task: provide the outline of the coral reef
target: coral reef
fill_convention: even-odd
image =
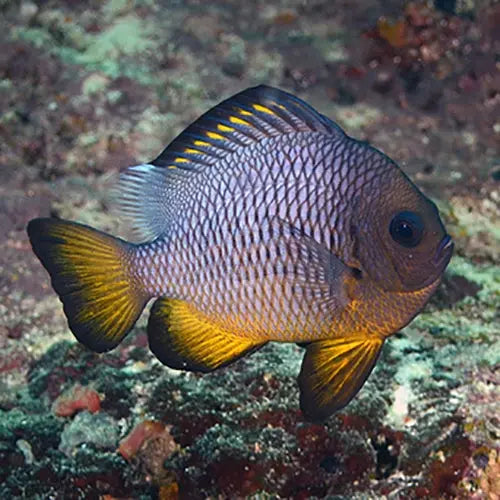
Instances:
[[[500,267],[499,184],[500,84],[498,69],[500,5],[493,1],[293,1],[281,2],[107,0],[103,2],[0,0],[0,233],[0,498],[323,498],[499,498]],[[120,168],[152,159],[177,133],[211,105],[242,88],[260,83],[274,84],[297,93],[358,137],[368,140],[394,158],[436,202],[456,243],[456,252],[440,288],[422,314],[386,343],[377,367],[353,403],[321,425],[305,422],[298,409],[297,375],[303,352],[299,346],[274,344],[211,375],[178,372],[164,367],[148,352],[144,318],[118,349],[100,356],[75,343],[46,273],[32,254],[24,229],[29,218],[49,214],[77,220],[124,237],[131,236],[112,209],[108,194]]]

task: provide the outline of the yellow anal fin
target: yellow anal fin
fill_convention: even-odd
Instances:
[[[372,370],[378,357],[383,341],[378,338],[359,338],[349,339],[341,338],[316,342],[309,344],[302,365],[299,380],[301,409],[306,418],[316,421],[323,420],[349,403],[352,398],[357,394]]]
[[[133,326],[141,312],[148,298],[134,279],[126,264],[134,246],[124,241],[83,225],[53,218],[43,218],[30,221],[27,229],[33,250],[51,276],[53,288],[58,294],[64,306],[64,310],[70,328],[79,341],[93,350],[99,352],[110,350],[118,344]]]
[[[163,364],[175,369],[203,372],[208,372],[224,366],[263,346],[266,342],[260,343],[225,332],[205,319],[195,308],[184,301],[175,299],[160,298],[153,305],[148,324],[148,337],[151,350]]]

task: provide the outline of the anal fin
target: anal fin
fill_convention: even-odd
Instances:
[[[325,419],[333,413],[347,405],[360,389],[373,369],[383,343],[382,339],[375,337],[366,338],[343,338],[314,342],[308,345],[299,376],[300,398],[301,410],[306,418],[316,421]]]
[[[153,305],[148,324],[148,336],[150,349],[162,363],[172,368],[200,372],[209,372],[227,365],[245,355],[263,346],[265,342],[261,343],[225,332],[202,316],[194,307],[184,301],[176,299],[160,298]]]

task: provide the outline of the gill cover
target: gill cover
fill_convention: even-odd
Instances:
[[[389,158],[377,151],[378,161],[384,163],[385,168],[384,173],[373,178],[365,196],[358,199],[356,206],[356,226],[355,234],[358,257],[364,272],[384,291],[399,292],[412,292],[426,287],[438,280],[448,261],[435,265],[436,256],[440,243],[446,235],[436,207]]]

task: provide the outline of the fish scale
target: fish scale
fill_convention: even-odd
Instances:
[[[246,155],[232,154],[227,161],[240,167],[236,170],[220,168],[206,176],[206,190],[199,190],[199,197],[185,206],[171,222],[173,227],[168,240],[164,240],[160,249],[155,246],[149,254],[153,256],[157,251],[176,257],[168,260],[167,268],[157,267],[154,258],[144,260],[141,265],[152,275],[171,276],[168,282],[155,280],[148,291],[153,295],[164,295],[192,302],[201,311],[220,322],[222,327],[249,335],[249,324],[254,325],[254,336],[266,336],[270,330],[281,340],[302,341],[306,324],[318,323],[314,303],[304,303],[302,296],[297,298],[286,280],[279,286],[267,285],[266,280],[276,262],[276,252],[271,251],[268,259],[253,262],[249,260],[252,253],[248,251],[244,232],[239,232],[235,240],[231,234],[231,226],[261,227],[277,216],[293,226],[298,226],[321,243],[331,243],[331,223],[324,214],[336,213],[334,247],[328,250],[339,253],[343,243],[340,237],[348,223],[347,218],[343,218],[342,201],[357,177],[352,177],[350,184],[348,173],[353,167],[338,160],[349,147],[331,138],[304,135],[304,146],[299,142],[277,161],[274,151],[279,151],[285,138],[279,137],[247,148]],[[243,274],[243,289],[247,295],[242,297],[242,281],[223,278],[226,273],[233,275],[238,271]],[[285,293],[284,300],[290,305],[285,312],[282,307],[272,307],[281,293]],[[259,319],[248,319],[248,302]],[[268,233],[255,244],[264,244],[271,239]],[[220,247],[222,240],[233,243],[224,246],[221,253],[213,250]],[[337,191],[332,191],[330,182],[338,178]],[[244,318],[235,325],[233,316]],[[314,161],[307,161],[312,150]],[[300,197],[300,190],[306,191],[307,195]],[[188,280],[181,281],[187,272]],[[242,182],[230,183],[235,178]],[[224,185],[224,190],[213,188]],[[253,159],[249,165],[247,156]],[[263,200],[262,193],[269,195]],[[200,287],[199,282],[208,284]],[[198,182],[203,185],[204,178]],[[218,299],[222,294],[224,301]],[[235,255],[240,257],[234,262]]]
[[[225,366],[271,341],[307,343],[299,380],[301,410],[308,419],[324,419],[354,398],[373,368],[386,338],[406,325],[421,310],[438,285],[454,247],[441,222],[436,208],[386,155],[372,147],[347,136],[340,127],[296,97],[279,90],[263,86],[244,91],[212,108],[181,133],[157,158],[148,163],[130,167],[121,174],[116,196],[121,214],[128,218],[141,243],[130,243],[76,223],[54,219],[34,219],[27,227],[33,249],[50,274],[72,331],[81,342],[99,353],[114,348],[133,326],[149,299],[155,298],[148,321],[148,345],[161,362],[175,369],[207,372]]]

